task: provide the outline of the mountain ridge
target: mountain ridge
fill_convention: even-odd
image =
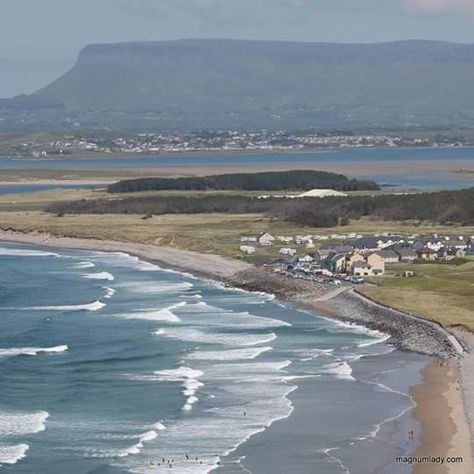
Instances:
[[[62,76],[31,95],[16,98],[8,103],[11,108],[41,110],[48,109],[52,115],[65,116],[99,126],[109,122],[118,128],[147,125],[167,129],[244,128],[371,127],[452,125],[471,125],[474,121],[474,93],[470,86],[474,81],[474,44],[424,40],[409,40],[380,43],[324,43],[219,39],[206,38],[164,41],[91,44],[82,49],[74,66]],[[4,101],[0,101],[0,109],[7,107]]]

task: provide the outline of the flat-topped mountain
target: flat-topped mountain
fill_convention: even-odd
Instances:
[[[73,68],[51,84],[31,95],[0,103],[0,108],[42,110],[60,117],[70,116],[91,125],[114,125],[133,128],[146,126],[183,129],[278,127],[286,128],[323,127],[433,125],[472,125],[474,120],[474,45],[429,41],[408,41],[374,44],[342,44],[196,39],[174,41],[126,43],[88,46],[82,50]]]

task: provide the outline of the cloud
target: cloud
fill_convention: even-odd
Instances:
[[[474,0],[407,0],[408,6],[420,10],[434,13],[455,12],[460,12],[465,11],[474,13]]]

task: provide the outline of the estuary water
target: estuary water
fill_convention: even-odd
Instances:
[[[411,415],[413,404],[408,388],[420,380],[419,370],[425,366],[429,358],[400,352],[387,344],[385,335],[314,315],[280,304],[270,296],[223,288],[218,284],[161,268],[125,254],[51,249],[2,242],[0,250],[0,471],[13,474],[156,473],[202,474],[213,470],[224,473],[400,473],[410,472],[409,467],[394,464],[395,457],[413,451],[417,441],[406,438],[407,429],[419,430]]]
[[[303,153],[287,152],[251,154],[241,153],[232,154],[221,153],[185,155],[146,157],[69,158],[41,159],[23,159],[7,157],[0,157],[0,177],[2,170],[23,169],[67,170],[96,169],[150,169],[150,175],[172,171],[182,173],[195,173],[202,169],[211,174],[217,170],[221,172],[251,171],[252,167],[263,169],[317,169],[340,172],[354,178],[369,179],[401,189],[459,189],[474,186],[474,178],[472,173],[455,173],[460,170],[474,169],[474,148],[449,148],[371,149],[342,149]]]

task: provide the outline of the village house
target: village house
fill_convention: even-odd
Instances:
[[[250,246],[242,245],[244,246],[240,246],[240,251],[244,253],[249,255],[255,253],[256,249],[254,248],[256,247]]]
[[[373,273],[370,267],[367,263],[368,262],[362,261],[364,262],[355,262],[352,268],[352,272],[353,276],[359,277],[368,276],[373,276]]]
[[[319,251],[321,258],[326,258],[330,256],[332,254],[348,254],[353,253],[354,249],[352,245],[343,245],[325,244],[320,247]]]
[[[291,236],[277,236],[277,240],[279,240],[281,242],[288,244],[294,240],[295,239]]]
[[[297,235],[295,238],[295,243],[299,245],[304,244],[308,244],[306,243],[312,242],[312,235],[307,235],[305,236],[301,235]]]
[[[346,273],[351,273],[353,267],[355,263],[358,263],[365,262],[365,259],[363,255],[357,252],[353,252],[352,254],[348,255],[346,255],[345,267],[344,269]]]
[[[365,257],[365,259],[371,270],[374,275],[379,275],[384,274],[385,270],[385,263],[381,256],[378,253],[374,252],[369,254]]]
[[[296,250],[288,247],[289,248],[280,248],[279,253],[283,255],[292,256],[293,256],[296,254]]]
[[[461,248],[457,248],[456,246],[446,246],[437,251],[437,255],[438,259],[445,260],[451,260],[455,258],[464,258],[466,255],[466,250]]]
[[[412,262],[417,259],[417,255],[416,253],[411,247],[403,245],[394,245],[396,246],[391,246],[390,249],[394,251],[398,256],[400,262]]]
[[[381,257],[385,264],[390,264],[397,263],[401,260],[400,259],[399,255],[393,250],[389,249],[383,249],[385,250],[381,250],[374,252],[377,254]]]
[[[241,242],[257,242],[257,237],[253,236],[242,236],[240,239]]]
[[[421,250],[428,249],[432,250],[436,252],[442,248],[446,244],[443,240],[437,237],[430,236],[426,236],[419,239],[413,243],[412,247],[417,253]]]
[[[263,246],[270,246],[274,245],[275,237],[270,234],[266,232],[261,234],[260,234],[257,239],[258,243]]]
[[[350,272],[354,276],[358,277],[365,276],[375,276],[384,274],[385,270],[385,263],[381,256],[375,252],[365,255],[361,255],[362,260],[358,259],[352,263],[351,267]]]
[[[428,247],[423,247],[416,251],[417,257],[419,260],[430,261],[434,261],[438,259],[438,251],[432,248]]]
[[[355,249],[364,252],[374,251],[376,250],[383,249],[392,245],[405,242],[405,240],[400,236],[375,236],[373,237],[363,237],[353,242],[352,244]]]
[[[331,254],[323,260],[324,267],[333,273],[344,273],[346,266],[346,254]]]

